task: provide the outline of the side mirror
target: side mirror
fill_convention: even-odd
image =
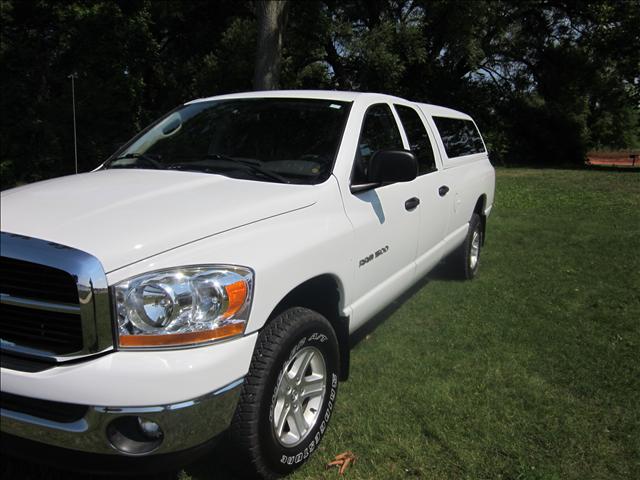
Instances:
[[[387,184],[399,182],[407,182],[416,178],[418,173],[418,164],[414,154],[405,150],[382,150],[375,153],[370,160],[368,175],[369,182],[380,184]]]

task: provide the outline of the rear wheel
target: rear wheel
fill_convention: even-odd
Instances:
[[[339,360],[337,339],[333,328],[323,316],[306,308],[295,307],[285,311],[270,322],[259,335],[249,371],[245,381],[231,429],[231,437],[240,454],[241,468],[248,474],[265,478],[277,478],[290,472],[302,465],[318,446],[327,428],[335,403],[337,393]]]
[[[482,244],[482,221],[479,215],[474,213],[470,219],[468,232],[464,242],[452,255],[451,260],[451,266],[455,274],[462,279],[469,280],[475,277],[479,269]]]

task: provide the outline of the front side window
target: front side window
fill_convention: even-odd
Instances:
[[[400,133],[394,117],[388,104],[376,104],[369,107],[365,114],[358,144],[352,177],[352,184],[356,185],[368,183],[368,172],[370,160],[374,153],[380,150],[403,150],[404,147]]]
[[[330,175],[350,108],[351,103],[326,100],[290,98],[249,98],[198,102],[181,107],[160,120],[132,142],[107,163],[105,168],[142,168],[193,171],[221,174],[236,178],[276,182],[316,184],[326,180]]]
[[[442,140],[448,157],[451,158],[485,152],[485,148],[477,128],[471,120],[445,117],[438,117],[434,116],[433,118]]]
[[[415,155],[418,162],[419,171],[419,175],[431,172],[436,170],[436,166],[431,142],[428,133],[424,124],[418,113],[411,107],[399,105],[394,105],[397,111],[409,142],[411,151]]]

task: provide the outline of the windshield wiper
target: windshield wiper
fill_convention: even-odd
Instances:
[[[247,167],[251,171],[279,181],[287,184],[291,183],[290,180],[283,176],[266,168],[264,168],[262,163],[258,160],[249,159],[241,158],[237,158],[233,160],[245,167]]]
[[[217,153],[210,153],[205,155],[201,158],[212,160],[222,160],[232,162],[237,162],[243,159],[238,159],[238,158],[223,154]],[[249,161],[256,164],[260,164],[261,163],[257,160],[252,160],[246,159]]]
[[[221,167],[217,166],[213,166],[200,163],[188,162],[183,162],[181,163],[174,163],[167,166],[166,165],[166,169],[171,170],[189,171],[211,173],[220,173]],[[224,169],[224,167],[221,168]]]
[[[203,171],[209,173],[214,173],[217,169],[221,169],[225,170],[232,169],[239,167],[279,182],[289,184],[290,180],[283,176],[263,167],[263,163],[257,159],[253,159],[233,157],[221,154],[206,154],[205,161],[199,162],[187,162],[171,164],[167,168],[169,169]],[[207,162],[207,160],[213,160],[213,163]]]
[[[146,164],[151,166],[156,169],[160,169],[165,168],[160,162],[148,155],[143,153],[127,153],[127,154],[117,157],[109,162],[108,168],[126,168],[138,164],[137,160],[142,160],[141,164]],[[113,164],[119,160],[125,160],[128,159],[132,159],[137,161],[129,164],[124,164],[121,166],[115,165]]]

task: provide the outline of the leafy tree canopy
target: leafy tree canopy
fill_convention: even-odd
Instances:
[[[540,164],[581,163],[588,148],[636,148],[640,147],[640,5],[637,0],[488,0],[466,1],[424,0],[312,0],[289,3],[283,35],[280,80],[281,88],[317,88],[382,92],[465,110],[478,119],[495,162]],[[0,0],[0,52],[1,78],[0,173],[3,187],[73,172],[73,139],[70,74],[76,73],[76,101],[80,171],[96,167],[121,143],[162,113],[191,98],[252,89],[258,28],[255,4],[230,0],[209,1],[95,0],[61,2],[53,0]]]

